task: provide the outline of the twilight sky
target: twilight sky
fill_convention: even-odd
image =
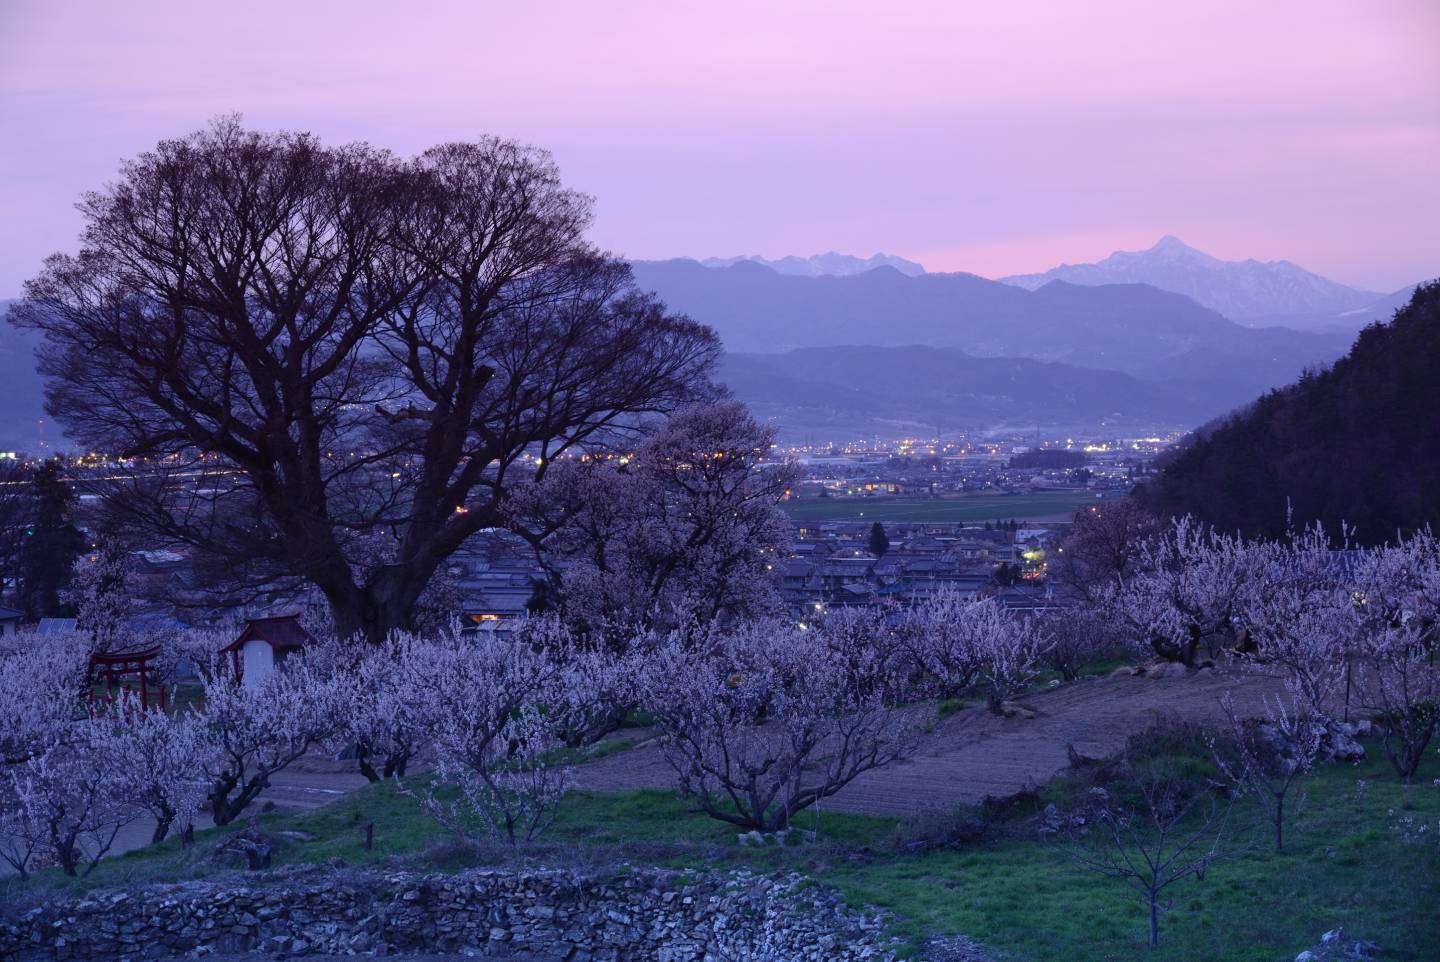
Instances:
[[[1166,232],[1223,258],[1288,259],[1344,282],[1386,291],[1440,273],[1440,5],[1436,0],[1198,0],[1087,0],[1005,3],[688,1],[280,2],[0,0],[0,297],[13,296],[50,251],[73,248],[79,220],[72,207],[80,192],[111,179],[120,159],[233,111],[253,126],[309,129],[331,141],[365,140],[408,154],[436,142],[495,132],[551,149],[570,183],[597,196],[596,242],[628,257],[887,251],[921,260],[930,270],[969,270],[989,277],[1096,259],[1114,250],[1147,247]]]

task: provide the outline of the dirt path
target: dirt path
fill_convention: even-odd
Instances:
[[[924,738],[914,756],[862,776],[821,805],[826,809],[864,815],[903,816],[963,803],[977,803],[987,795],[1002,796],[1043,783],[1068,766],[1067,744],[1086,756],[1103,757],[1121,749],[1127,737],[1159,718],[1171,716],[1197,722],[1221,720],[1220,699],[1228,690],[1243,713],[1261,713],[1263,695],[1279,690],[1274,678],[1207,671],[1182,678],[1152,679],[1127,675],[1074,683],[1026,697],[1022,703],[1038,712],[1035,719],[999,718],[980,708],[967,709],[948,718]],[[673,786],[673,773],[656,743],[652,742],[581,767],[577,773],[581,788],[607,790]]]
[[[277,810],[288,813],[307,811],[337,800],[368,783],[356,770],[354,761],[338,761],[322,757],[305,756],[273,777],[272,783],[248,809],[242,819],[260,811],[268,803],[273,803]],[[128,824],[121,829],[107,855],[113,856],[149,845],[154,827],[153,819],[145,818]],[[213,822],[203,812],[196,822],[196,829],[212,828]],[[13,875],[13,869],[7,864],[0,863],[0,875]]]

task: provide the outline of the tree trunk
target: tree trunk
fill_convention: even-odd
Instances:
[[[55,839],[54,843],[55,855],[65,875],[76,878],[79,858],[75,839],[72,835],[69,839]]]
[[[396,631],[410,630],[414,626],[415,608],[439,564],[413,563],[390,565],[368,585],[356,586],[347,579],[341,582],[317,580],[329,604],[337,637],[344,639],[358,638],[369,644],[380,644]]]
[[[222,826],[234,821],[253,800],[269,785],[268,772],[263,771],[243,783],[241,779],[228,774],[218,782],[212,791],[211,798],[212,817],[216,826]],[[232,797],[233,793],[238,786],[240,791]]]
[[[357,745],[356,751],[356,755],[359,771],[370,783],[375,783],[381,781],[381,776],[368,761],[366,748],[362,745]]]
[[[229,796],[237,781],[234,776],[227,772],[218,778],[212,787],[209,800],[212,811],[212,818],[216,826],[221,826],[229,822],[226,813],[229,808]]]
[[[151,844],[155,844],[161,842],[167,837],[174,818],[174,813],[165,808],[157,818],[156,826],[152,834]]]
[[[1157,893],[1151,893],[1149,897],[1149,937],[1148,944],[1151,949],[1158,947],[1158,900]]]

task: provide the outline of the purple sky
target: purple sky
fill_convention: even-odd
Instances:
[[[1440,9],[1437,0],[1202,0],[1198,2],[714,2],[273,2],[0,0],[0,296],[14,295],[48,252],[74,246],[77,194],[112,177],[119,159],[234,110],[254,126],[307,128],[330,140],[362,139],[403,152],[484,132],[522,139],[552,150],[571,184],[598,196],[597,242],[630,257],[885,251],[919,259],[933,270],[967,270],[991,276],[1095,259],[1115,250],[1145,247],[1167,232],[1223,258],[1289,259],[1341,281],[1385,291],[1440,273]]]

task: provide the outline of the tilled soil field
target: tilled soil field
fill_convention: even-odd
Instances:
[[[1019,702],[1036,713],[1034,718],[1000,718],[979,707],[957,712],[923,737],[918,750],[908,758],[863,775],[821,804],[824,809],[873,816],[907,816],[964,803],[977,803],[987,796],[1002,797],[1045,782],[1068,766],[1067,745],[1086,757],[1104,757],[1120,750],[1128,737],[1159,719],[1172,718],[1201,723],[1222,721],[1221,698],[1229,691],[1242,714],[1263,714],[1263,696],[1279,691],[1280,683],[1272,677],[1205,670],[1179,678],[1154,678],[1126,675],[1077,682],[1023,697]],[[658,745],[653,741],[580,767],[577,771],[580,788],[603,790],[671,787],[675,778]]]

